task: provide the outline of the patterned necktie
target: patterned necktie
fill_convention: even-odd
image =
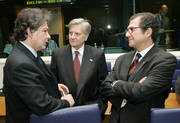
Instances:
[[[140,58],[142,57],[140,53],[137,53],[133,62],[129,70],[129,74],[131,74],[135,68],[138,63]]]
[[[79,53],[78,51],[75,51],[74,65],[74,69],[76,81],[77,85],[79,80],[80,66],[80,62],[78,57]]]

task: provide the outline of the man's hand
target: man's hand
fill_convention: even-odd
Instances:
[[[139,83],[143,83],[147,78],[148,77],[143,77],[139,82]]]
[[[74,104],[75,103],[73,98],[71,94],[67,94],[67,95],[61,97],[61,100],[65,100],[69,102],[71,108]]]
[[[117,79],[116,81],[112,82],[111,86],[113,87],[118,81]]]
[[[69,90],[68,87],[63,84],[58,84],[59,91],[61,92],[61,96],[64,92],[68,94],[69,94]]]

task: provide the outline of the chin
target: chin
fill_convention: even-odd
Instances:
[[[47,48],[45,46],[40,49],[43,50]]]
[[[132,45],[133,44],[129,43],[129,47],[132,47]]]
[[[76,47],[76,44],[71,43],[72,48],[73,47]]]
[[[133,47],[134,46],[134,42],[129,42],[129,47]]]
[[[76,45],[75,44],[71,42],[70,45],[72,46]]]

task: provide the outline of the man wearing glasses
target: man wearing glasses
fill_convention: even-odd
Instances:
[[[150,123],[150,108],[160,108],[164,107],[164,102],[168,95],[171,85],[172,78],[176,65],[177,60],[174,56],[155,46],[155,41],[158,35],[159,26],[158,22],[156,18],[153,14],[149,13],[139,13],[134,15],[130,19],[129,24],[126,32],[126,36],[129,41],[129,46],[135,49],[135,50],[119,57],[116,61],[112,72],[108,75],[103,83],[102,90],[102,95],[106,97],[111,101],[112,105],[110,123]]]

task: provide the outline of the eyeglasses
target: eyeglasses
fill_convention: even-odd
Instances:
[[[135,30],[135,29],[139,28],[143,28],[141,27],[130,27],[128,28],[127,28],[125,32],[133,33]]]

